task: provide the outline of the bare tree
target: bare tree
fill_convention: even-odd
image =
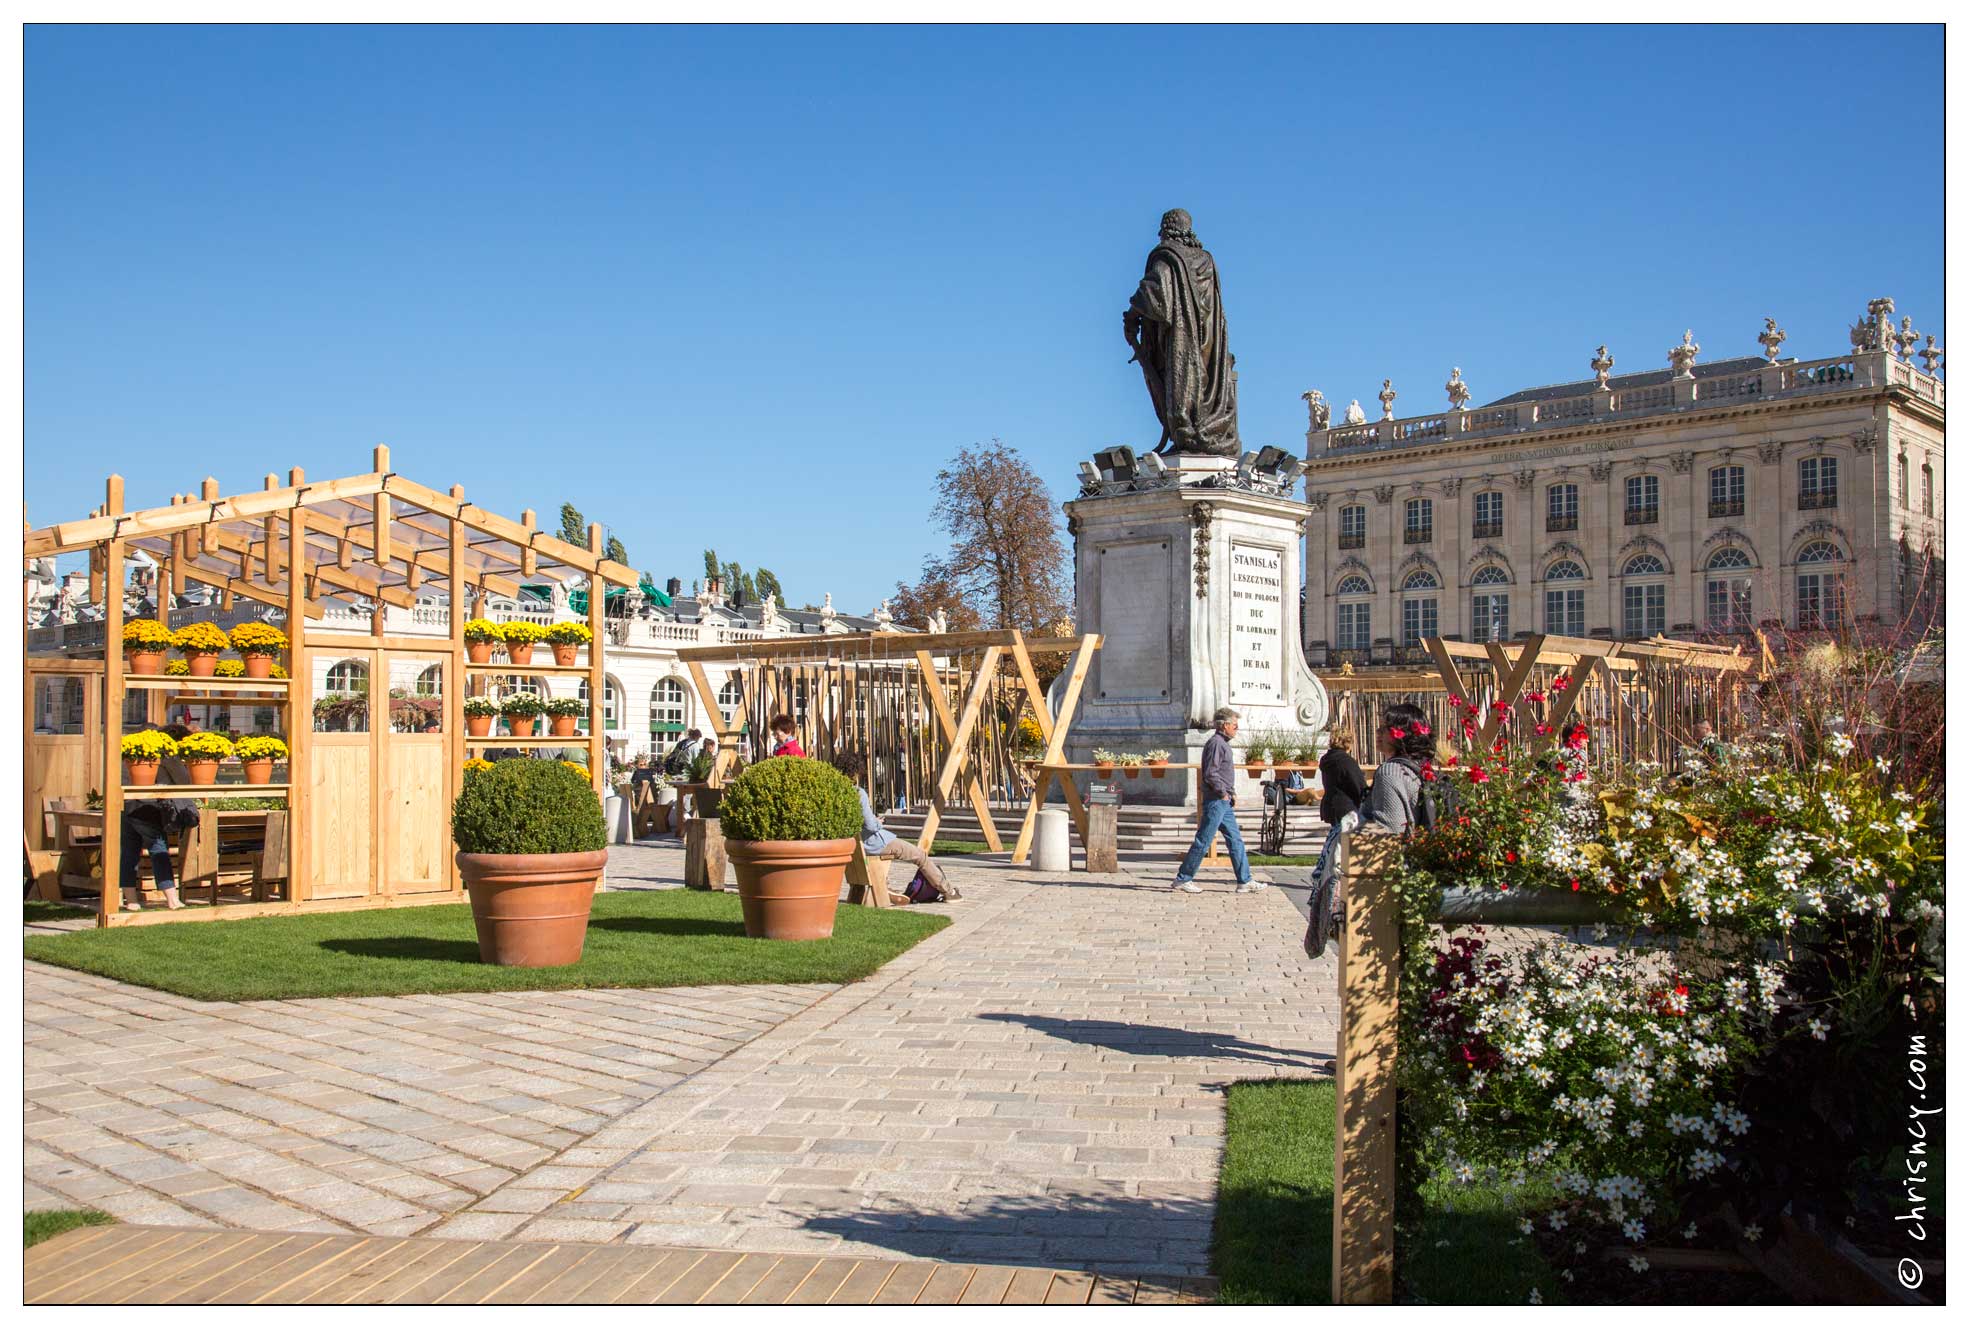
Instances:
[[[983,628],[984,620],[952,578],[939,559],[931,558],[926,561],[921,578],[914,585],[898,582],[890,609],[898,623],[917,629],[928,629],[932,615],[940,610],[945,614],[949,630],[968,631]]]
[[[933,569],[955,594],[955,602],[947,607],[954,619],[959,603],[974,610],[987,626],[1050,634],[1071,615],[1065,592],[1066,551],[1057,520],[1058,508],[1042,479],[1017,450],[995,439],[988,445],[962,450],[937,476],[938,496],[932,514],[953,540],[949,554],[926,565],[926,580]]]

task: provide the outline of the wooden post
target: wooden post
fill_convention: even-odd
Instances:
[[[589,649],[590,743],[590,764],[591,778],[598,798],[605,798],[608,791],[606,733],[606,677],[604,663],[605,606],[607,583],[597,571],[590,574],[588,624],[591,634]],[[599,559],[605,548],[603,528],[599,523],[590,523],[588,532],[589,550]],[[615,828],[609,827],[611,839]]]
[[[386,492],[378,492],[373,499],[372,559],[379,569],[387,569],[393,555],[391,528],[392,515],[390,495]],[[389,447],[378,445],[373,452],[373,471],[386,477],[389,473]]]
[[[208,476],[201,483],[201,496],[207,507],[207,521],[200,529],[200,537],[202,552],[208,555],[215,554],[219,551],[219,532],[217,526],[211,523],[209,519],[211,505],[217,502],[221,497],[219,485],[215,477]]]
[[[529,533],[527,541],[522,547],[520,572],[523,577],[530,578],[535,575],[537,564],[537,557],[531,543],[531,533],[536,527],[537,517],[534,510],[528,508],[522,512],[521,524]]]
[[[1082,638],[1070,664],[1059,716],[1055,719],[1040,766],[1040,773],[1013,852],[1012,863],[1023,866],[1027,861],[1039,809],[1044,803],[1054,779],[1059,778],[1064,785],[1071,786],[1073,777],[1055,769],[1064,759],[1064,745],[1094,653],[1101,647],[1102,638],[1091,634]],[[1080,811],[1076,819],[1084,847],[1088,836],[1086,814],[1075,791],[1068,796],[1069,809]],[[1045,726],[1043,707],[1040,711],[1042,730]]]
[[[104,826],[101,838],[102,886],[99,897],[98,927],[107,927],[120,908],[121,817],[124,799],[120,746],[125,692],[125,675],[122,639],[124,612],[122,585],[124,542],[113,538],[101,546],[107,591],[104,598],[105,654],[105,684],[102,722],[104,789]],[[108,488],[120,509],[121,479],[112,475]]]
[[[694,817],[684,822],[685,860],[685,883],[687,887],[712,890],[723,890],[728,860],[720,821],[716,818]]]
[[[1339,936],[1340,1008],[1336,1070],[1335,1172],[1331,1285],[1334,1304],[1387,1304],[1392,1301],[1396,1166],[1395,1084],[1401,936],[1390,882],[1399,865],[1399,841],[1391,835],[1359,834],[1347,839],[1343,921]]]
[[[943,692],[931,654],[927,651],[917,651],[915,655],[926,682],[926,687],[938,726],[956,754],[959,744],[958,727]],[[994,822],[986,793],[975,772],[975,766],[965,753],[964,769],[967,794],[980,823],[985,842],[992,853],[1002,852],[1003,847]],[[996,656],[988,652],[977,678],[988,683],[996,668]],[[933,790],[934,803],[928,815],[940,821],[944,808],[944,794]],[[926,823],[926,837],[922,846],[928,852],[935,825]]]
[[[445,727],[448,768],[445,783],[447,810],[452,806],[462,786],[463,764],[470,752],[465,742],[464,700],[475,693],[477,681],[468,674],[463,628],[468,616],[468,596],[464,562],[465,528],[456,515],[448,519],[449,660],[445,685]],[[454,853],[447,853],[446,878],[450,890],[463,890]],[[450,491],[453,498],[463,500],[464,488],[455,484]],[[447,817],[446,843],[454,850]]]
[[[297,903],[313,898],[308,851],[312,828],[308,815],[312,794],[309,779],[309,761],[313,730],[311,660],[305,649],[307,606],[304,577],[296,574],[304,569],[308,512],[298,505],[289,510],[288,535],[293,561],[288,580],[287,631],[289,638],[289,677],[286,709],[289,752],[288,900]],[[216,539],[217,530],[207,525],[204,533]],[[387,713],[387,679],[382,690]]]
[[[1085,870],[1089,872],[1114,873],[1118,871],[1118,807],[1112,804],[1096,804],[1088,808],[1089,829],[1085,846]]]

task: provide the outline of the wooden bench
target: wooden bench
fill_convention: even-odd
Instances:
[[[868,857],[861,842],[857,840],[846,871],[848,887],[848,902],[879,908],[889,907],[887,880],[889,860]]]

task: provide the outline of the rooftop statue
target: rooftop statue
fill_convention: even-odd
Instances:
[[[1145,274],[1124,315],[1124,336],[1134,353],[1130,361],[1139,363],[1156,413],[1163,427],[1156,451],[1236,457],[1243,451],[1238,432],[1234,359],[1229,352],[1218,273],[1212,255],[1198,243],[1187,212],[1177,208],[1162,215],[1159,241],[1148,257]]]

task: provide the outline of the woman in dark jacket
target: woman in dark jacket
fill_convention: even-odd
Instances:
[[[1367,795],[1366,781],[1360,766],[1351,754],[1352,737],[1342,733],[1336,733],[1332,738],[1330,747],[1320,760],[1319,769],[1324,791],[1320,806],[1321,819],[1330,827],[1335,826],[1349,812],[1356,811]]]

